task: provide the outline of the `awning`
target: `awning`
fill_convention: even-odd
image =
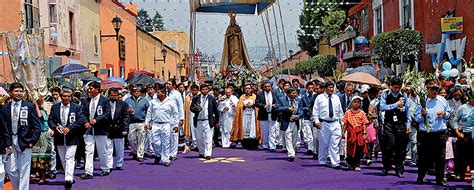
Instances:
[[[256,14],[254,13],[260,14],[273,4],[276,0],[190,0],[190,8],[196,12],[213,13],[227,13],[230,11],[235,11],[239,14]]]

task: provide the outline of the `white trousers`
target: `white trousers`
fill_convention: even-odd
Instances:
[[[225,148],[229,148],[231,144],[230,140],[230,136],[231,132],[230,131],[226,133],[225,131],[224,133],[224,129],[222,125],[220,129],[221,135],[222,147]]]
[[[29,189],[31,161],[32,152],[30,148],[27,148],[22,152],[15,149],[13,151],[8,162],[6,163],[6,167],[9,175],[10,177],[11,183],[14,190],[27,190]]]
[[[74,178],[75,160],[75,156],[77,148],[77,145],[72,145],[68,146],[60,145],[62,146],[57,146],[58,152],[60,159],[61,162],[64,167],[65,175],[65,181],[70,181],[72,182]]]
[[[151,131],[149,130],[145,130],[145,134],[144,149],[144,153],[151,154],[149,155],[154,155],[154,152],[152,142],[152,137],[153,135]]]
[[[133,153],[138,155],[136,156],[139,158],[143,158],[144,154],[145,136],[146,136],[145,125],[144,123],[134,123],[129,125],[129,132],[128,136],[129,142],[132,148]]]
[[[297,126],[295,122],[290,122],[288,127],[286,131],[284,131],[285,135],[284,137],[285,139],[286,146],[288,157],[295,157],[295,149],[299,140],[298,135],[298,130]]]
[[[85,148],[86,155],[85,168],[86,174],[94,175],[93,174],[93,163],[94,151],[94,147],[96,147],[100,162],[100,169],[103,171],[109,172],[112,167],[111,163],[109,163],[108,153],[107,146],[107,141],[108,139],[106,135],[94,135],[94,136],[86,134],[85,136],[84,134]]]
[[[279,130],[277,124],[276,126],[276,121],[271,120],[271,118],[268,119],[270,120],[263,121],[265,120],[259,121],[261,126],[262,134],[262,146],[263,148],[276,149],[277,143],[277,137],[280,130]]]
[[[310,122],[307,125],[309,125],[312,131],[313,141],[313,149],[312,149],[314,153],[318,154],[319,148],[319,143],[318,134],[320,129],[317,128],[313,126],[313,122],[312,121],[305,121],[305,124],[307,123],[306,122]],[[309,145],[308,146],[309,148]]]
[[[196,132],[197,144],[200,156],[201,155],[203,155],[207,157],[212,155],[212,139],[213,129],[211,128],[210,127],[208,119],[203,121],[198,121],[197,124]]]
[[[275,127],[277,131],[277,135],[276,142],[277,140],[277,145],[284,146],[285,146],[284,143],[284,132],[280,130],[280,122],[276,121],[274,127]]]
[[[52,143],[53,146],[51,150],[51,160],[50,165],[51,163],[50,170],[53,173],[57,173],[56,164],[57,166],[56,152],[54,147],[55,143],[54,141],[54,137],[51,137],[50,139]]]
[[[173,124],[172,126],[171,124],[170,137],[170,155],[173,157],[177,157],[178,150],[179,136],[179,129],[178,131],[178,132],[176,132],[172,129],[177,127],[179,128],[179,124]]]
[[[346,156],[347,146],[347,142],[346,140],[347,138],[341,138],[339,142],[339,155],[342,156]],[[341,135],[341,136],[345,136],[346,137],[346,133],[342,134]]]
[[[162,163],[169,163],[170,161],[170,141],[171,127],[169,123],[164,124],[160,124],[154,123],[151,130],[153,135],[152,137],[153,137],[152,143],[154,151],[156,157],[160,157]]]
[[[308,150],[313,151],[314,153],[315,149],[314,140],[313,132],[312,128],[316,128],[314,127],[312,127],[312,121],[308,120],[304,120],[302,123],[302,129],[304,141],[307,145]]]
[[[123,167],[124,161],[124,145],[125,139],[123,138],[115,138],[113,139],[107,139],[107,143],[108,159],[109,166],[113,167],[114,166],[113,157],[113,153],[115,149],[115,154],[116,158],[115,167]]]
[[[4,189],[4,185],[5,171],[5,166],[3,162],[3,158],[4,155],[0,154],[0,160],[1,160],[0,163],[0,190],[3,190]]]
[[[319,151],[318,158],[319,164],[324,165],[325,165],[327,160],[328,155],[328,153],[330,158],[332,167],[336,167],[339,166],[340,161],[339,152],[339,142],[341,138],[341,127],[339,123],[340,122],[336,122],[330,123],[322,122],[321,124],[321,128],[319,131]]]
[[[191,134],[192,141],[191,143],[191,147],[196,147],[197,145],[196,131],[196,127],[194,127],[194,126],[191,122],[190,126]]]

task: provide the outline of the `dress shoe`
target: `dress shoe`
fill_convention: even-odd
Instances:
[[[159,165],[161,160],[161,157],[156,157],[154,160],[154,164]]]
[[[138,159],[137,154],[133,154],[132,157],[133,160],[137,160]]]
[[[383,176],[387,176],[388,175],[388,171],[386,169],[382,169],[381,175]]]
[[[421,178],[417,178],[416,183],[420,185],[424,184],[424,180]]]
[[[308,150],[306,153],[306,155],[313,155],[313,151],[312,150]]]
[[[47,183],[47,181],[45,180],[39,180],[38,183],[38,185],[43,185]]]
[[[170,160],[174,161],[177,160],[177,157],[170,157]]]
[[[48,176],[49,179],[55,179],[56,178],[56,174],[52,173],[49,173]]]
[[[287,153],[287,150],[285,149],[281,152],[286,153]]]
[[[103,171],[100,173],[100,176],[108,176],[110,173],[111,172]]]
[[[200,158],[204,158],[204,155],[200,154],[199,155],[198,157]]]
[[[66,180],[64,185],[66,189],[67,188],[72,188],[72,186],[73,182],[68,180]]]
[[[287,159],[289,160],[287,161],[294,162],[295,158],[296,157],[291,156]]]
[[[114,169],[119,170],[123,170],[123,168],[121,167],[117,167]]]
[[[232,144],[228,147],[232,149],[236,148],[237,144],[233,143],[230,143]]]
[[[275,149],[271,149],[268,151],[272,152],[276,152],[276,150]]]
[[[210,160],[212,158],[210,156],[206,156],[205,158],[206,160]]]
[[[93,176],[89,174],[84,174],[80,176],[80,178],[85,180],[86,179],[93,179]]]
[[[444,181],[439,181],[441,182],[436,182],[436,184],[437,186],[448,187],[448,184]]]
[[[313,154],[313,159],[318,160],[318,154]]]
[[[401,172],[396,172],[396,176],[399,178],[404,178],[404,174]]]
[[[360,172],[361,170],[361,168],[360,167],[356,167],[355,166],[354,171]]]
[[[144,162],[144,158],[138,158],[138,160],[137,158],[138,162]]]
[[[369,166],[372,164],[372,159],[371,161],[370,159],[366,161],[366,165]]]
[[[337,170],[341,170],[343,168],[339,165],[337,166],[332,167]]]
[[[164,165],[162,166],[169,167],[170,165],[170,163],[166,162],[162,164]]]

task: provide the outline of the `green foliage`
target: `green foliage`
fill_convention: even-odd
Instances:
[[[394,64],[399,64],[402,53],[403,53],[403,62],[405,63],[414,64],[421,56],[423,48],[423,37],[421,32],[413,30],[405,29],[402,29],[390,32],[381,33],[374,37],[373,40],[374,48],[375,52],[386,65]]]
[[[320,77],[328,77],[333,76],[334,69],[335,70],[336,70],[338,62],[338,60],[335,56],[331,55],[318,55],[314,57],[313,57],[310,62],[312,63],[311,66],[313,69],[314,67],[314,71],[317,71]]]
[[[156,11],[154,16],[151,18],[147,11],[143,9],[140,9],[139,8],[137,16],[138,15],[136,23],[138,27],[148,32],[159,31],[167,30],[164,27],[163,17],[161,15],[158,11]]]
[[[346,17],[346,13],[342,10],[337,10],[339,11],[332,11],[328,12],[328,14],[322,18],[322,28],[323,34],[326,38],[330,39],[335,37],[339,35],[345,21]]]

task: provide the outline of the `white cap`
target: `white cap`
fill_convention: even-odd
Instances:
[[[356,99],[358,99],[362,101],[363,98],[359,96],[353,96],[351,100],[351,102],[355,100]]]
[[[370,86],[366,84],[364,84],[360,86],[360,91],[361,95],[363,93],[369,92],[368,91],[370,88]]]

